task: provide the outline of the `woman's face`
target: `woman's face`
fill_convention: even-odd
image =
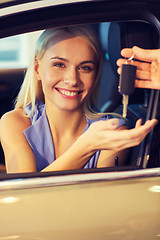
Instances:
[[[58,108],[62,110],[73,111],[78,109],[82,107],[86,99],[90,94],[94,84],[96,75],[97,66],[95,53],[91,45],[83,38],[74,37],[72,38],[68,38],[55,44],[50,45],[50,46],[45,53],[42,59],[37,63],[36,70],[38,77],[42,82],[42,86],[45,98],[45,104],[51,104]]]

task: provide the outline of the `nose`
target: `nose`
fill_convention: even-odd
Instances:
[[[64,80],[65,84],[69,85],[70,86],[78,86],[80,82],[79,75],[77,69],[72,67],[73,68],[68,68],[65,73]]]

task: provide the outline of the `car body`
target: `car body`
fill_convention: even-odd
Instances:
[[[4,173],[0,173],[0,240],[11,239],[43,240],[58,239],[108,239],[112,240],[117,239],[131,240],[138,239],[155,240],[160,238],[160,166],[154,164],[148,168],[146,161],[153,146],[150,142],[153,140],[152,134],[147,137],[138,150],[141,154],[137,162],[123,167],[107,168],[84,170],[77,170],[42,173],[8,174]],[[107,26],[109,31],[113,28],[111,40],[108,40],[107,46],[115,40],[117,41],[114,47],[119,46],[119,42],[115,36],[120,29],[124,30],[124,25],[127,30],[134,28],[131,37],[143,35],[142,44],[145,38],[148,40],[148,30],[143,32],[146,23],[152,26],[156,42],[154,48],[159,48],[159,35],[160,5],[159,1],[131,1],[116,1],[82,0],[78,1],[70,0],[62,0],[20,1],[16,0],[12,1],[4,1],[0,2],[0,37],[2,38],[27,32],[35,31],[51,27],[78,24],[96,24],[105,23],[100,27]],[[0,86],[2,113],[12,108],[13,93],[20,86],[25,68],[15,69],[0,69]],[[147,118],[155,117],[158,103],[159,94],[159,90],[152,90],[148,92],[150,96],[149,104],[145,107]],[[121,100],[116,92],[117,103],[114,105],[110,99],[100,99],[100,108],[102,109],[115,111],[119,105]],[[109,56],[109,60],[113,62],[112,69],[111,82],[113,82],[112,76],[117,78],[115,71],[115,62],[116,57],[107,49]],[[137,96],[142,95],[141,91],[132,96],[134,111],[137,104]],[[140,22],[135,28],[133,22]],[[135,160],[135,154],[133,154],[131,159]],[[147,48],[149,43],[145,40]],[[113,88],[115,93],[117,85]],[[111,52],[115,49],[111,47]],[[138,30],[139,24],[141,31]],[[103,94],[104,87],[101,90]],[[134,118],[132,114],[131,120]],[[128,24],[123,25],[124,22]]]

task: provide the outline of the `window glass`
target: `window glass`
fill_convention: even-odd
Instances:
[[[30,53],[32,52],[33,48],[34,45],[37,38],[41,32],[42,31],[38,32],[35,32],[18,35],[2,39],[0,39],[0,69],[9,68],[9,69],[14,68],[23,68],[27,67],[30,57]]]

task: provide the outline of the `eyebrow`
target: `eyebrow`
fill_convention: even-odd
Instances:
[[[67,62],[69,62],[69,60],[68,59],[56,56],[57,57],[52,57],[51,60],[59,60]],[[86,60],[88,61],[84,61],[79,64],[83,64],[90,63],[94,65],[97,64],[95,62],[91,60]]]
[[[94,61],[90,60],[86,61],[84,61],[79,64],[83,64],[90,63],[94,65],[96,64]]]
[[[69,62],[69,60],[61,57],[55,56],[57,57],[52,57],[51,60],[57,60],[55,59],[60,60],[67,62]]]

